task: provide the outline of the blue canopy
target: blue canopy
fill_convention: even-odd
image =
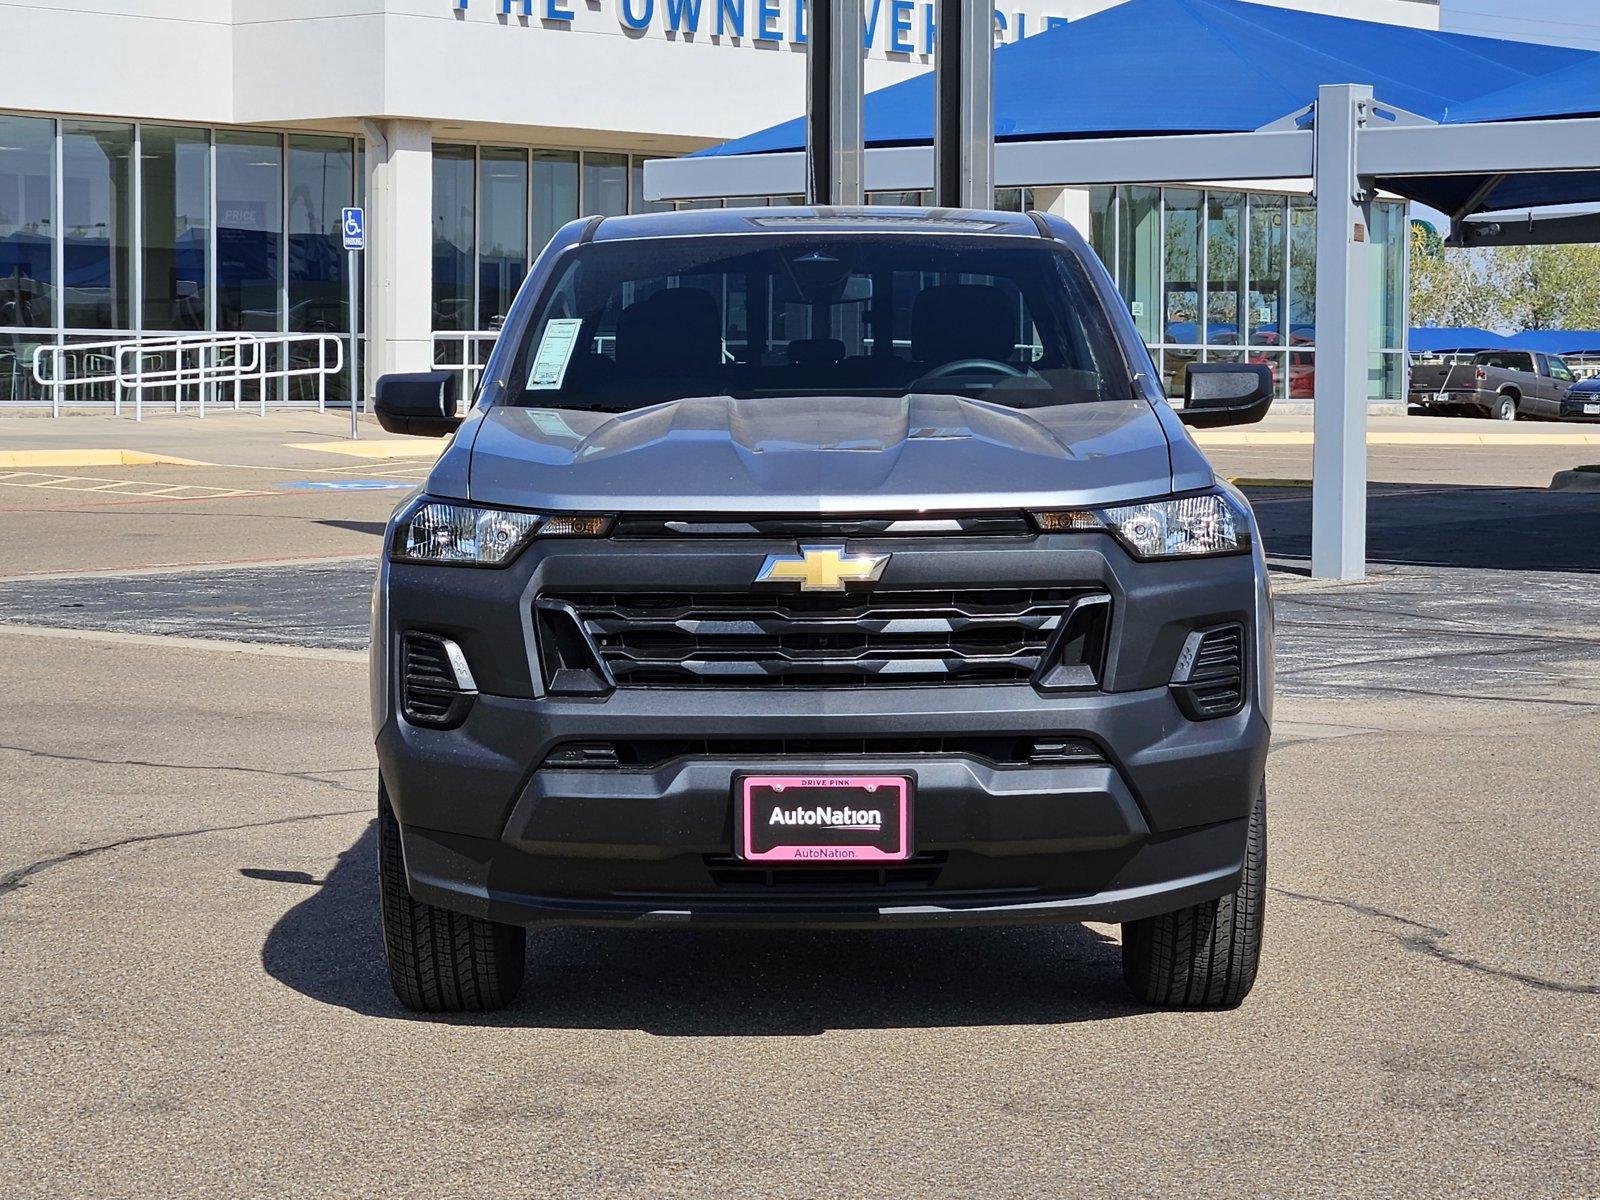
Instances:
[[[1447,123],[1519,120],[1558,117],[1600,116],[1600,56],[1588,56],[1562,69],[1523,80],[1473,100],[1451,105],[1444,117]]]
[[[1533,330],[1512,334],[1503,334],[1475,327],[1414,327],[1409,331],[1408,346],[1413,352],[1422,353],[1461,350],[1517,349],[1554,355],[1600,353],[1600,330]]]
[[[1600,331],[1586,330],[1531,330],[1512,335],[1505,340],[1513,348],[1558,355],[1600,351]]]
[[[1568,48],[1444,33],[1273,7],[1241,0],[1130,0],[1122,4],[996,49],[994,66],[995,136],[1007,140],[1253,130],[1310,102],[1322,83],[1365,82],[1386,102],[1438,120],[1479,97],[1583,64],[1600,71],[1600,54]],[[933,80],[930,72],[869,94],[863,115],[869,145],[926,144],[932,137]],[[717,155],[774,152],[804,148],[804,121],[798,118],[702,152]]]
[[[1423,353],[1458,350],[1498,349],[1508,348],[1509,342],[1506,335],[1474,327],[1414,327],[1410,329],[1407,343],[1410,350],[1417,353]]]

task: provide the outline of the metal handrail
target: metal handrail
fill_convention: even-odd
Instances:
[[[246,385],[255,384],[260,412],[265,415],[268,405],[269,381],[308,378],[316,379],[318,410],[326,411],[328,377],[342,373],[345,361],[343,337],[339,334],[238,332],[127,339],[35,346],[31,368],[35,383],[51,391],[53,416],[60,417],[64,394],[70,389],[114,387],[114,412],[121,416],[125,393],[132,391],[136,420],[142,420],[146,391],[151,388],[172,388],[175,413],[182,411],[186,389],[193,387],[198,416],[204,417],[209,398],[220,388],[232,387],[232,408],[241,409]],[[81,374],[79,364],[97,360],[110,364]],[[299,353],[304,355],[304,365],[295,365]]]
[[[438,371],[455,371],[462,374],[462,386],[457,394],[468,398],[475,393],[493,347],[499,336],[499,331],[464,330],[460,331],[433,331],[430,336],[432,370]],[[459,342],[461,349],[456,361],[439,362],[441,345]],[[480,357],[477,349],[485,347]]]

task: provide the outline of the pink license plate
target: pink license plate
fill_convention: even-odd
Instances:
[[[879,862],[907,860],[911,852],[910,778],[902,776],[754,775],[741,778],[736,806],[737,848],[743,859],[759,862]]]

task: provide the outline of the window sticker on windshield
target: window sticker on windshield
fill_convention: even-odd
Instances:
[[[566,370],[577,343],[583,320],[575,318],[548,320],[531,369],[527,385],[528,389],[556,390],[562,386]]]

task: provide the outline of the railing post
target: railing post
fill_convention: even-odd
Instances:
[[[318,354],[318,371],[317,375],[318,389],[318,401],[319,413],[326,413],[326,365],[325,360],[326,344],[321,335],[317,338]]]
[[[136,349],[135,360],[135,422],[142,422],[142,412],[144,388],[143,376],[144,352],[142,345]]]

